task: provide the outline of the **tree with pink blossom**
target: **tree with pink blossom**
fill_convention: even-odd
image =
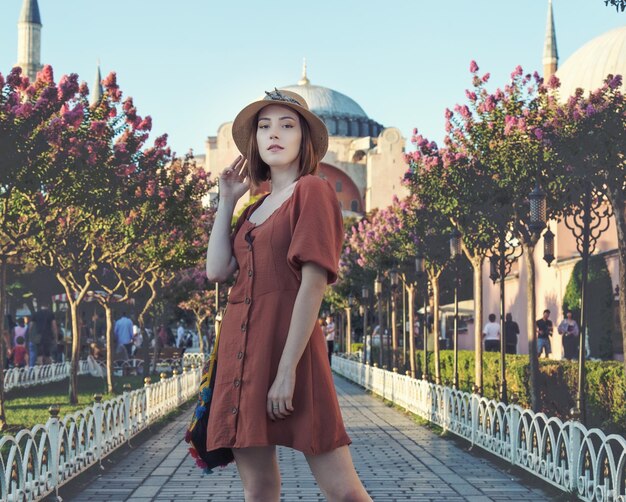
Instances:
[[[564,207],[564,215],[571,215],[580,210],[582,198],[588,187],[594,191],[596,197],[603,198],[612,210],[617,234],[619,270],[618,280],[619,308],[623,347],[626,347],[626,255],[626,170],[624,162],[626,154],[626,98],[622,86],[622,75],[608,75],[601,87],[589,93],[579,89],[562,104],[555,100],[551,102],[552,115],[546,120],[546,139],[557,153],[562,163],[550,166],[550,177],[563,177],[567,182],[563,184],[564,196],[573,203]],[[554,86],[558,97],[558,80]]]

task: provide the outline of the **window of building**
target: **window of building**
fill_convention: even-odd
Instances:
[[[356,212],[358,211],[358,201],[354,199],[351,202],[351,211]]]
[[[342,182],[340,181],[336,181],[336,192],[342,192]]]

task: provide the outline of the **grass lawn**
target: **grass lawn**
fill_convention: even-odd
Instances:
[[[37,424],[45,424],[49,417],[48,408],[53,404],[60,406],[60,417],[93,404],[93,394],[102,392],[104,401],[122,393],[124,384],[129,383],[133,390],[143,386],[143,376],[114,377],[114,394],[106,394],[106,379],[94,377],[87,375],[80,375],[78,379],[78,397],[79,403],[75,405],[68,405],[69,378],[58,382],[24,388],[15,388],[5,394],[5,406],[8,428],[4,433],[13,434],[24,428],[30,428]],[[156,374],[151,376],[154,383],[159,380],[159,376]]]

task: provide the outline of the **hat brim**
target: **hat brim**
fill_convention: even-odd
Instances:
[[[247,155],[250,138],[252,133],[256,126],[255,119],[259,111],[267,106],[274,105],[284,106],[290,108],[300,114],[308,124],[310,131],[313,147],[320,161],[324,156],[328,149],[328,131],[323,121],[315,114],[303,107],[289,102],[264,100],[260,100],[252,103],[243,108],[236,117],[233,123],[232,132],[233,138],[236,145],[240,152],[245,156]]]

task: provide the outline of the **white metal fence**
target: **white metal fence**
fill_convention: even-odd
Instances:
[[[473,394],[434,384],[339,357],[333,356],[333,371],[417,415],[451,432],[533,474],[566,492],[573,492],[584,501],[605,501],[626,502],[626,440],[617,434],[605,435],[600,429],[588,429],[577,421],[564,421],[511,404],[508,405]]]
[[[8,391],[13,388],[26,387],[60,381],[70,376],[70,362],[64,362],[21,368],[12,368],[4,371],[4,390]],[[89,374],[93,376],[100,377],[104,375],[104,368],[90,355],[87,359],[79,361],[79,375]]]
[[[201,376],[201,366],[196,366],[191,369],[185,369],[180,375],[176,370],[171,378],[162,378],[159,382],[146,384],[142,389],[125,392],[114,399],[102,402],[97,401],[91,406],[60,418],[51,411],[51,417],[45,424],[22,430],[15,435],[5,435],[0,440],[0,500],[10,502],[39,500],[52,492],[78,474],[97,462],[168,412],[176,408],[197,394]]]

